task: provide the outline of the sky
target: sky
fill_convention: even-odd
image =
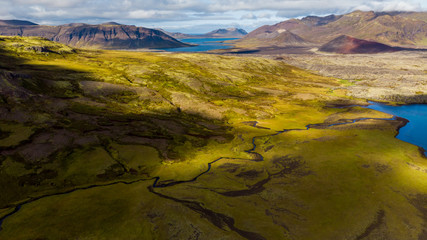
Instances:
[[[13,19],[28,20],[40,24],[57,25],[75,22],[94,24],[112,21],[151,28],[161,28],[172,32],[195,33],[203,33],[220,28],[236,27],[244,29],[249,32],[262,25],[273,24],[289,19],[312,15],[322,16],[332,14],[344,14],[355,10],[394,11],[427,11],[427,0],[408,0],[404,1],[388,0],[369,1],[363,0],[330,0],[326,1],[318,0],[102,0],[0,0],[0,19]]]

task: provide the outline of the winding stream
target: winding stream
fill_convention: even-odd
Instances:
[[[383,120],[387,121],[394,120],[400,120],[395,116],[391,118],[369,118],[347,119],[341,119],[340,122],[335,123],[326,125],[323,123],[313,124],[309,124],[304,127],[306,128],[296,129],[287,129],[280,131],[275,132],[277,133],[266,135],[256,136],[252,138],[252,142],[253,148],[243,151],[247,153],[252,154],[256,157],[252,159],[239,158],[225,157],[221,157],[213,161],[209,162],[206,170],[193,178],[188,180],[174,181],[165,183],[161,183],[160,177],[154,177],[155,180],[152,186],[154,188],[162,188],[184,183],[194,182],[200,177],[210,171],[213,164],[223,159],[255,161],[263,161],[264,157],[259,153],[255,152],[257,146],[255,142],[259,138],[270,137],[278,135],[284,133],[292,131],[307,131],[312,128],[321,127],[330,127],[334,126],[352,124],[360,121],[369,120]],[[252,127],[258,127],[256,121]]]
[[[220,219],[223,222],[231,229],[243,237],[250,239],[264,239],[256,233],[248,232],[242,230],[234,227],[234,220],[231,218],[222,214],[214,212],[203,207],[200,203],[177,199],[169,196],[164,195],[154,191],[155,188],[163,188],[173,186],[179,184],[193,182],[203,175],[207,173],[211,170],[213,164],[223,159],[231,159],[253,161],[263,161],[264,157],[259,153],[255,152],[257,146],[255,141],[259,138],[270,137],[292,131],[307,131],[312,128],[321,127],[328,127],[351,124],[361,121],[368,120],[400,120],[395,117],[391,118],[369,118],[347,119],[341,119],[339,122],[327,125],[323,123],[306,125],[306,128],[296,129],[287,129],[268,135],[256,136],[252,138],[252,148],[244,151],[247,153],[251,154],[255,157],[251,159],[240,158],[224,157],[218,158],[208,163],[205,171],[192,178],[193,179],[176,181],[166,180],[162,182],[159,177],[154,177],[150,179],[140,179],[132,181],[120,181],[109,183],[89,186],[77,188],[62,192],[30,198],[13,206],[14,208],[11,212],[5,215],[0,218],[0,232],[2,229],[2,223],[8,218],[20,211],[23,206],[41,199],[53,196],[62,195],[74,192],[74,191],[90,189],[92,188],[109,186],[117,184],[131,184],[143,181],[154,180],[153,184],[149,189],[149,191],[161,197],[180,202],[199,213],[203,212],[208,213],[213,216]],[[256,121],[252,127],[258,127]]]

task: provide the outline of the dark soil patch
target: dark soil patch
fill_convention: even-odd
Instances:
[[[12,132],[0,131],[0,140],[7,138],[10,136]]]
[[[413,198],[408,201],[420,212],[422,217],[424,221],[424,227],[423,231],[419,234],[418,238],[419,240],[423,240],[427,239],[427,195],[425,194],[418,194]]]
[[[391,170],[390,166],[381,164],[379,164],[375,166],[376,171],[377,171],[381,173],[385,172],[386,171]]]
[[[373,231],[381,226],[384,222],[385,212],[384,210],[380,210],[379,212],[378,210],[375,220],[368,226],[367,226],[364,232],[355,239],[357,240],[361,240],[369,236]]]
[[[247,171],[241,172],[235,176],[238,177],[248,179],[253,179],[259,177],[260,173],[264,172],[262,171],[251,170]]]
[[[222,165],[218,166],[219,169],[223,169],[225,172],[234,173],[240,168],[240,165],[238,164],[230,163],[226,163],[224,164],[220,164]]]
[[[24,175],[20,177],[19,178],[19,184],[20,186],[29,185],[36,186],[40,185],[42,181],[48,179],[52,179],[58,176],[58,175],[57,171],[49,169],[45,169],[47,170],[44,170],[38,174],[34,173]]]
[[[249,240],[264,240],[265,238],[259,234],[254,232],[245,231],[235,227],[235,220],[232,218],[224,214],[215,212],[211,210],[204,207],[201,203],[193,201],[183,200],[161,194],[162,193],[155,192],[152,186],[148,188],[150,192],[155,194],[159,196],[182,204],[192,210],[200,214],[202,218],[206,219],[217,227],[224,230],[229,229],[235,232],[241,236]]]
[[[230,197],[234,197],[247,196],[257,194],[265,190],[264,185],[270,181],[271,180],[271,176],[270,176],[267,178],[262,180],[251,186],[250,185],[248,189],[242,190],[231,191],[223,192],[217,192],[220,194],[224,196]]]
[[[296,171],[301,167],[303,163],[300,157],[295,157],[286,156],[272,160],[276,167],[280,168],[281,170],[275,173],[268,173],[268,177],[248,187],[248,189],[231,191],[223,192],[216,192],[219,194],[229,197],[234,197],[247,196],[257,194],[265,190],[264,185],[268,183],[273,177],[282,177],[286,175],[292,174],[294,173],[300,176],[304,176],[309,173],[301,171],[300,172]],[[253,170],[250,171],[244,172],[243,171],[243,175],[248,176],[254,176],[255,172],[258,174],[262,172],[257,172]]]
[[[271,145],[271,146],[266,147],[264,151],[267,152],[271,150],[274,146],[275,145]]]

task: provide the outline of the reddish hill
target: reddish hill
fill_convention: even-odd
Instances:
[[[372,41],[368,41],[351,37],[349,36],[343,35],[325,44],[319,48],[319,51],[346,54],[355,54],[372,53],[376,53],[393,52],[401,49],[393,47],[387,45]]]
[[[272,25],[263,26],[251,32],[238,43],[244,45],[245,43],[249,44],[267,34],[285,30],[290,31],[294,34],[299,36],[307,41],[319,44],[324,44],[342,35],[349,35],[361,39],[367,39],[393,46],[418,46],[423,47],[427,46],[427,12],[372,12],[355,11],[344,15],[332,15],[324,17],[309,16],[301,19],[292,19]],[[264,39],[263,45],[275,46],[277,41],[274,39]]]

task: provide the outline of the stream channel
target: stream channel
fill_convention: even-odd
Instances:
[[[227,157],[221,157],[212,161],[207,164],[207,169],[199,174],[188,180],[177,180],[161,181],[160,177],[155,177],[147,179],[139,179],[132,181],[119,181],[96,185],[81,187],[62,192],[49,194],[33,197],[11,206],[12,210],[7,214],[0,217],[0,232],[2,229],[2,223],[8,218],[20,211],[23,206],[41,199],[48,197],[68,194],[76,191],[108,186],[119,184],[132,184],[144,181],[154,180],[154,183],[149,187],[149,191],[161,197],[180,202],[198,212],[203,212],[213,214],[223,222],[227,223],[228,227],[242,236],[248,239],[264,239],[255,233],[244,231],[235,227],[233,221],[223,214],[215,213],[208,209],[205,209],[200,203],[182,200],[167,196],[154,191],[155,188],[165,188],[175,185],[197,181],[198,178],[210,171],[213,164],[223,159],[238,159],[252,161],[263,161],[264,157],[260,154],[256,152],[256,140],[260,138],[277,135],[292,131],[306,131],[319,126],[325,126],[321,123],[319,124],[308,124],[305,128],[297,129],[285,129],[269,135],[252,137],[252,148],[244,151],[253,155],[253,159],[246,159]],[[384,120],[396,120],[396,116],[409,120],[408,124],[400,129],[399,133],[396,137],[399,139],[427,149],[427,105],[419,104],[396,106],[387,105],[374,102],[370,102],[368,108],[394,115],[392,118],[373,118],[343,119],[338,123],[328,125],[325,127],[330,127],[338,125],[345,125],[371,119]],[[259,127],[255,121],[252,127]]]

